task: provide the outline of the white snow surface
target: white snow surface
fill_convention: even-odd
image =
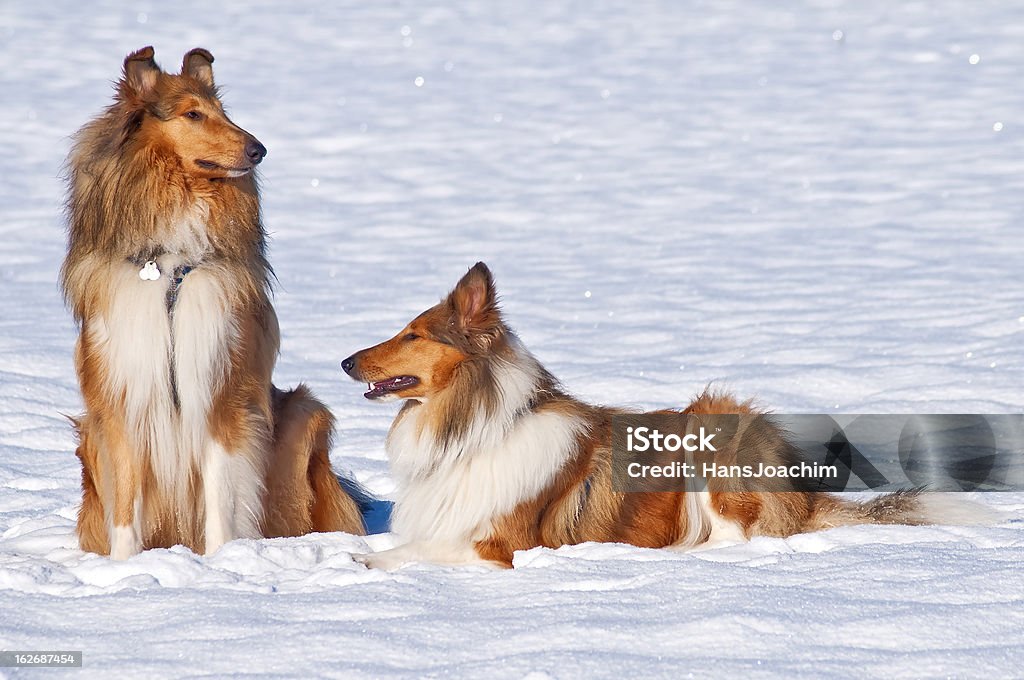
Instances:
[[[61,167],[73,132],[108,103],[125,53],[151,43],[169,71],[194,45],[211,49],[229,113],[270,149],[261,172],[283,338],[277,384],[309,383],[340,419],[333,462],[383,498],[392,493],[382,442],[397,406],[370,404],[338,368],[342,357],[389,336],[439,297],[478,259],[493,267],[510,321],[530,349],[577,394],[592,401],[647,407],[679,406],[710,382],[781,412],[890,413],[1016,413],[1024,403],[1024,133],[1024,12],[1008,2],[540,2],[91,3],[62,1],[0,4],[0,649],[84,651],[82,671],[0,670],[14,678],[71,673],[76,677],[779,677],[1020,677],[1024,670],[1024,493],[979,495],[1001,518],[990,527],[854,527],[686,554],[595,544],[521,552],[508,572],[415,565],[387,574],[353,563],[351,553],[393,545],[393,536],[315,535],[292,539],[233,542],[207,558],[181,548],[149,551],[120,564],[78,551],[73,531],[80,475],[66,414],[82,409],[70,357],[76,332],[55,283],[64,248]]]

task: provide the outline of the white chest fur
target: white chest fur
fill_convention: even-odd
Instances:
[[[201,457],[208,438],[208,419],[212,399],[225,378],[229,363],[229,349],[237,333],[223,273],[214,267],[200,266],[187,273],[178,285],[172,311],[168,307],[168,290],[174,283],[175,269],[184,262],[179,255],[165,254],[156,259],[160,277],[152,281],[139,278],[139,266],[125,261],[108,265],[106,311],[89,318],[86,327],[92,347],[102,355],[109,398],[116,404],[121,394],[129,432],[139,440],[133,444],[148,455],[161,488],[183,492],[193,463]]]
[[[387,448],[398,490],[392,521],[394,531],[407,541],[441,541],[460,543],[482,540],[489,534],[492,522],[543,491],[575,452],[579,435],[586,427],[582,420],[562,412],[550,411],[531,412],[523,410],[536,390],[538,366],[535,359],[514,342],[518,360],[501,366],[496,377],[501,386],[502,403],[491,416],[479,411],[461,441],[439,451],[434,437],[417,422],[429,405],[421,405],[407,410],[397,419],[388,435]]]

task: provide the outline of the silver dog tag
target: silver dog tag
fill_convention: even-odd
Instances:
[[[161,274],[156,261],[152,260],[146,262],[144,266],[140,269],[139,274],[140,279],[150,281],[154,281],[160,278]]]

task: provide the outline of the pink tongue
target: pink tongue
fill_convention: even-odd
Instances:
[[[384,387],[385,383],[379,382],[368,385],[369,389],[364,395],[367,398],[373,398],[380,395],[385,394],[387,390]]]
[[[394,378],[369,384],[370,389],[363,396],[371,399],[403,388],[417,383],[416,379],[409,376],[399,376]]]

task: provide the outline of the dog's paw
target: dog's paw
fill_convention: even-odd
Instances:
[[[368,567],[368,568],[372,568],[370,561],[373,556],[373,553],[354,553],[351,555],[353,562],[361,564]]]
[[[410,561],[407,556],[394,550],[386,550],[378,553],[352,554],[353,561],[362,564],[371,569],[379,569],[389,571],[397,569]]]

